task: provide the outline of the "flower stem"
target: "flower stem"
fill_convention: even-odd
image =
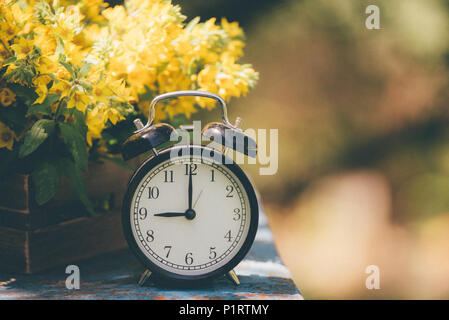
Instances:
[[[63,97],[59,102],[55,113],[55,120],[57,120],[58,119],[61,108],[61,106],[64,101],[67,97]]]

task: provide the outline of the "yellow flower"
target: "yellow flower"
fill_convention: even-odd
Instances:
[[[125,117],[121,115],[119,111],[113,108],[107,108],[105,112],[105,116],[114,126],[118,121],[126,119],[125,118]]]
[[[207,65],[198,75],[198,83],[202,89],[213,92],[217,91],[217,86],[215,80],[216,77],[218,72],[216,65]]]
[[[37,69],[40,74],[48,74],[56,72],[58,67],[58,63],[56,61],[56,57],[52,56],[52,57],[45,56],[41,56],[38,60],[38,64]]]
[[[33,83],[36,87],[36,93],[38,94],[38,98],[35,100],[34,104],[40,104],[44,101],[47,96],[48,90],[47,85],[51,80],[52,79],[48,76],[44,75],[37,78],[33,81]]]
[[[17,138],[14,132],[4,124],[0,122],[0,148],[5,148],[5,147],[10,150],[12,150],[15,138],[17,141]]]
[[[107,7],[109,5],[101,0],[85,0],[80,2],[80,5],[81,13],[87,17],[90,21],[97,22],[103,22],[104,18],[100,15],[100,10]]]
[[[7,22],[8,21],[0,21],[0,39],[4,42],[6,43],[14,37],[19,31],[20,30],[15,24]]]
[[[22,37],[20,37],[12,46],[11,44],[11,49],[16,53],[17,59],[24,59],[26,58],[28,54],[32,53],[33,49],[33,42]]]
[[[44,84],[39,84],[36,89],[36,93],[38,96],[38,97],[34,102],[34,104],[42,104],[46,97],[47,97],[48,89],[46,85]]]
[[[8,88],[3,88],[1,89],[0,90],[0,103],[4,106],[6,107],[11,105],[15,100],[16,95]]]
[[[58,79],[62,79],[69,80],[71,77],[70,73],[68,71],[65,67],[61,66],[58,66],[58,68],[56,72],[56,76]]]
[[[70,98],[70,99],[67,104],[67,108],[72,109],[70,108],[75,108],[84,113],[88,105],[91,101],[91,99],[87,92],[83,91],[75,91]]]
[[[94,100],[96,102],[103,103],[107,105],[108,105],[109,101],[109,98],[114,95],[113,91],[106,85],[105,81],[101,81],[100,83],[94,86],[92,91]]]
[[[3,66],[3,62],[9,58],[9,53],[1,44],[0,46],[0,68],[4,67]]]
[[[164,110],[168,115],[171,119],[172,118],[176,115],[181,113],[185,114],[187,118],[190,118],[192,113],[196,112],[195,106],[194,108],[195,102],[195,98],[193,97],[181,97],[181,98],[171,101],[164,109]]]
[[[62,97],[66,97],[69,96],[70,92],[71,92],[72,86],[69,81],[63,80],[59,80],[59,82],[58,82],[51,87],[50,92],[53,93],[58,94]]]
[[[113,94],[119,101],[124,102],[128,102],[132,100],[132,97],[130,96],[130,92],[129,88],[126,87],[126,82],[120,79],[116,80],[109,83],[109,87]]]
[[[34,44],[41,49],[42,53],[45,57],[47,55],[51,55],[54,53],[57,46],[57,39],[55,35],[54,31],[51,27],[40,25],[36,25],[38,26],[34,26]]]
[[[94,138],[100,139],[101,137],[101,133],[105,126],[105,116],[103,111],[106,109],[102,106],[97,106],[92,110],[87,113],[86,122],[87,128],[88,126],[88,131],[86,137],[89,146],[92,146],[92,139],[96,139]]]
[[[223,29],[227,32],[230,37],[235,38],[239,37],[243,37],[243,32],[241,28],[239,26],[238,22],[235,22],[229,23],[226,18],[222,18],[221,23]]]

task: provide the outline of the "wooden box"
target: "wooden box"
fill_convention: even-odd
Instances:
[[[43,206],[38,206],[34,201],[33,191],[30,176],[25,174],[11,174],[0,185],[0,270],[8,271],[16,273],[33,273],[57,266],[64,266],[79,260],[126,247],[126,242],[122,233],[120,208],[122,199],[127,183],[132,172],[109,162],[104,164],[90,163],[86,179],[89,195],[94,199],[99,197],[112,196],[113,200],[113,206],[109,211],[90,217],[71,195],[70,184],[66,179],[62,180],[55,198]]]

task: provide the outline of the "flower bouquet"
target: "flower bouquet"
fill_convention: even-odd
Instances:
[[[218,24],[215,18],[202,23],[198,17],[187,22],[179,7],[166,0],[127,0],[124,4],[111,7],[101,0],[68,1],[0,0],[0,189],[7,192],[0,195],[0,212],[15,191],[16,184],[30,185],[32,202],[38,207],[47,203],[68,186],[85,209],[93,215],[100,210],[110,208],[107,201],[95,201],[88,192],[85,180],[90,178],[92,166],[103,166],[104,161],[111,161],[125,167],[130,167],[117,156],[122,142],[133,130],[132,120],[147,117],[150,101],[158,94],[179,90],[202,90],[218,94],[226,100],[246,94],[256,83],[258,75],[250,65],[236,62],[243,54],[244,34],[236,22],[229,23],[225,18]],[[159,120],[173,123],[187,118],[202,108],[213,109],[214,103],[192,97],[166,102],[158,113]],[[12,174],[22,175],[24,183],[10,178]]]

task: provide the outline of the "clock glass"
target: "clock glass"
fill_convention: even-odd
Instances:
[[[162,270],[169,275],[176,275],[182,278],[199,277],[217,272],[229,271],[243,258],[252,243],[257,225],[257,206],[253,189],[243,172],[236,164],[228,165],[221,164],[209,157],[193,154],[171,158],[163,157],[154,165],[150,165],[138,175],[133,178],[134,182],[124,214],[124,218],[129,226],[134,250],[139,251],[139,256],[148,262],[150,269]]]

